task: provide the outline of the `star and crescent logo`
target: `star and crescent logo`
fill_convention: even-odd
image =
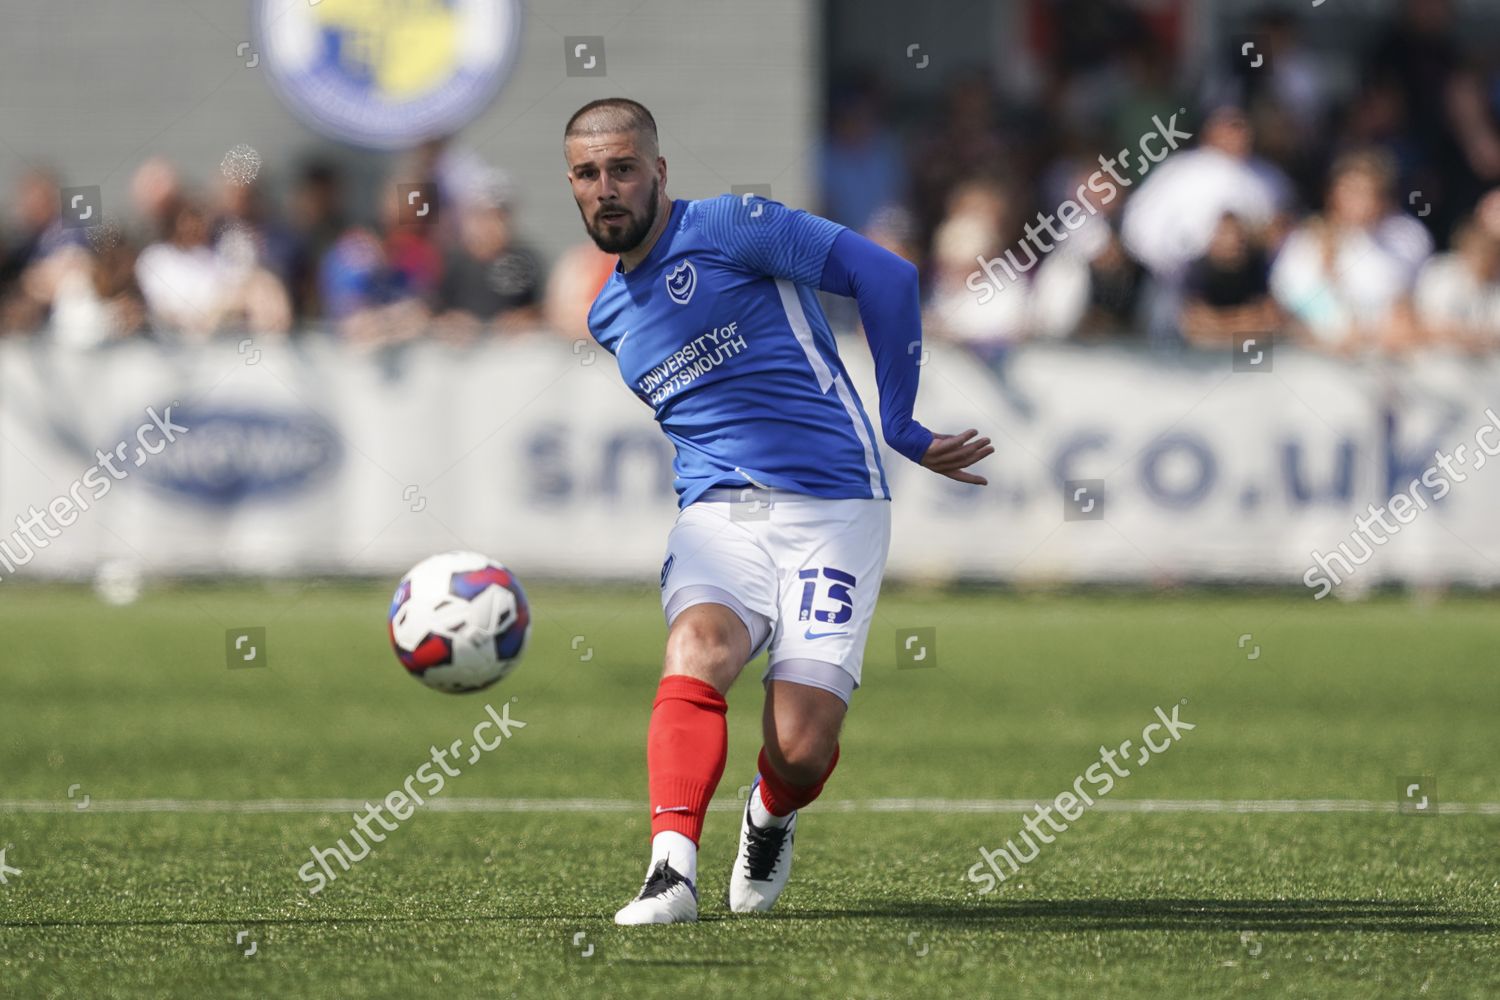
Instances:
[[[689,260],[685,259],[665,274],[666,287],[671,300],[680,305],[687,305],[691,299],[696,287],[697,279],[696,271],[692,264]]]

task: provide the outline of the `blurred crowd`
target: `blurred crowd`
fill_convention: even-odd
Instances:
[[[1179,22],[1153,17],[1153,5],[1122,0],[1059,0],[1030,8],[1026,44],[1034,63],[1030,87],[996,87],[991,76],[977,73],[950,86],[942,104],[908,131],[893,127],[888,90],[878,76],[852,72],[835,85],[821,179],[822,211],[917,263],[926,281],[928,331],[996,356],[1027,338],[1141,342],[1168,349],[1231,346],[1246,334],[1269,333],[1339,355],[1403,353],[1431,345],[1476,352],[1500,349],[1500,61],[1493,47],[1470,49],[1448,0],[1405,0],[1363,40],[1338,35],[1317,50],[1306,35],[1320,12],[1309,7],[1268,9],[1231,31],[1222,50],[1185,72]],[[1036,249],[1039,224],[1068,201],[1121,149],[1137,154],[1111,199],[1092,195],[1093,207]],[[1154,166],[1139,159],[1140,139],[1173,117],[1194,138]],[[1016,278],[997,293],[984,278],[985,263]],[[1353,71],[1328,58],[1331,44]]]
[[[271,206],[257,163],[230,163],[209,192],[191,189],[174,165],[162,158],[148,159],[131,176],[128,223],[105,212],[101,224],[69,226],[62,210],[59,178],[44,169],[23,174],[14,194],[14,227],[0,231],[0,333],[41,333],[80,348],[138,335],[170,342],[194,342],[221,335],[275,337],[321,329],[358,345],[375,347],[426,337],[458,344],[519,331],[551,331],[573,338],[586,335],[586,310],[615,262],[588,243],[566,253],[550,270],[518,234],[514,186],[505,172],[435,141],[397,160],[375,198],[371,222],[349,217],[350,183],[331,162],[309,162],[300,168],[279,208]]]
[[[1475,353],[1500,348],[1500,55],[1468,44],[1449,0],[1400,0],[1390,21],[1360,38],[1309,39],[1317,9],[1270,9],[1243,22],[1222,53],[1186,53],[1181,19],[1153,16],[1158,5],[1123,0],[1055,0],[1026,9],[1029,79],[1021,85],[992,68],[954,78],[935,103],[897,94],[873,72],[834,72],[818,165],[816,211],[857,230],[917,264],[923,280],[927,331],[996,358],[1025,339],[1145,343],[1159,348],[1216,348],[1265,332],[1339,355],[1398,354],[1434,345]],[[587,309],[615,263],[585,240],[549,263],[521,237],[514,188],[504,172],[436,141],[399,158],[359,215],[349,180],[330,162],[306,162],[270,196],[257,170],[226,169],[211,190],[196,190],[164,159],[148,159],[131,177],[129,213],[86,228],[70,228],[61,215],[59,178],[40,168],[21,177],[0,232],[0,334],[37,332],[82,347],[133,335],[188,342],[218,335],[278,336],[318,329],[369,347],[432,336],[455,344],[532,329],[583,338]],[[1169,121],[1192,138],[1154,164],[1141,158],[1142,138]],[[1102,196],[1099,169],[1123,150],[1138,154]],[[418,218],[401,194],[415,184],[436,202]],[[829,303],[836,326],[858,322],[850,302]],[[985,262],[1013,278],[1003,289],[984,286]],[[1058,210],[1088,190],[1083,213]]]

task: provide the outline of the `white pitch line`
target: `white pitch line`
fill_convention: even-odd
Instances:
[[[1105,812],[1134,813],[1219,813],[1236,814],[1259,813],[1338,813],[1399,812],[1397,802],[1384,800],[1328,800],[1306,799],[1228,800],[1114,799],[1098,799],[1090,809]],[[1031,812],[1042,800],[877,799],[858,801],[831,802],[825,807],[834,811],[934,813],[1010,813]],[[1500,815],[1500,803],[1444,803],[1431,810],[1436,814]]]
[[[94,799],[82,810],[74,800],[0,800],[0,813],[54,813],[327,814],[364,810],[371,799],[263,799],[241,800],[182,799]],[[1266,813],[1397,813],[1397,802],[1387,800],[1271,799],[1248,800],[1136,799],[1099,799],[1090,809],[1103,812],[1243,814]],[[594,798],[433,798],[420,808],[435,812],[474,813],[631,813],[648,809],[642,801]],[[830,812],[938,814],[983,813],[1026,813],[1045,800],[1001,799],[888,798],[820,801],[816,810]],[[1438,815],[1500,815],[1500,802],[1460,803],[1441,802],[1434,811]],[[739,811],[741,801],[720,800],[711,805],[711,811]]]

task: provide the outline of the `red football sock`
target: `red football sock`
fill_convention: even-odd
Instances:
[[[649,727],[647,749],[652,835],[673,830],[698,843],[709,802],[722,776],[727,756],[727,705],[722,695],[710,684],[689,676],[673,675],[661,679]]]
[[[778,776],[772,766],[764,747],[760,751],[758,762],[760,777],[759,791],[762,803],[769,812],[776,816],[786,816],[816,800],[839,760],[839,748],[837,744],[831,759],[822,777],[814,785],[802,786],[791,785]]]

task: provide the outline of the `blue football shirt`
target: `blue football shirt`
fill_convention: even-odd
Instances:
[[[684,508],[712,487],[757,485],[821,497],[890,499],[873,427],[837,353],[834,338],[815,294],[832,246],[845,227],[767,199],[725,195],[710,200],[673,200],[668,224],[646,258],[628,273],[617,267],[592,306],[587,323],[594,338],[617,359],[622,378],[651,409],[676,449],[674,487]]]

